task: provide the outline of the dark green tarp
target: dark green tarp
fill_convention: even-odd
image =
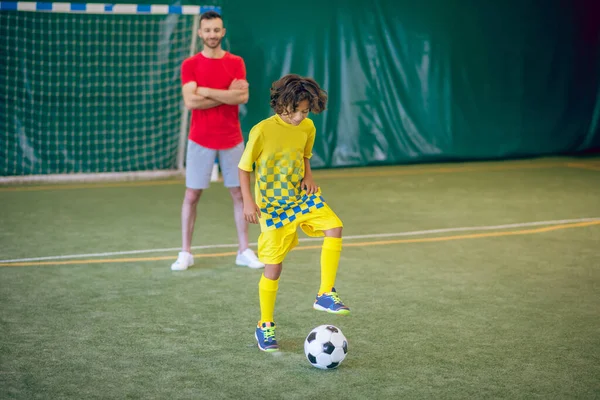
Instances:
[[[456,159],[488,159],[576,152],[600,147],[598,120],[600,116],[600,6],[591,1],[403,1],[312,1],[287,6],[275,1],[261,2],[261,7],[241,6],[234,1],[222,1],[233,50],[245,57],[253,92],[248,114],[243,120],[245,130],[268,112],[268,89],[270,82],[289,72],[312,75],[329,90],[329,112],[315,118],[320,133],[314,164],[321,166],[346,166]]]

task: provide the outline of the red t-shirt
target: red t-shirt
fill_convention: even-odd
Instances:
[[[223,104],[209,109],[192,109],[192,114],[189,139],[205,147],[218,150],[232,148],[243,141],[239,119],[239,106]],[[181,77],[182,85],[192,81],[196,82],[199,87],[204,87],[227,90],[234,79],[246,79],[246,72],[244,60],[240,57],[227,52],[222,58],[214,59],[206,57],[200,53],[186,59],[183,63],[181,69]]]

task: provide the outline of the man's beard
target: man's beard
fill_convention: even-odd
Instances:
[[[213,41],[214,45],[208,44],[211,42],[208,40],[203,40],[204,46],[208,47],[209,48],[213,49],[218,48],[221,43],[222,39],[223,38],[219,39],[215,42],[214,43]]]

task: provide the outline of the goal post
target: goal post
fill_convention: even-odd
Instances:
[[[190,112],[183,106],[180,81],[180,67],[183,60],[197,51],[197,29],[200,14],[209,10],[221,11],[219,7],[128,4],[13,2],[0,1],[0,85],[0,183],[136,179],[148,179],[182,175]]]

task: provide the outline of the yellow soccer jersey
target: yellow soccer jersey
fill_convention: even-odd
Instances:
[[[322,208],[325,203],[319,192],[309,195],[301,188],[301,182],[304,176],[304,158],[311,158],[316,130],[312,120],[305,118],[297,127],[285,122],[276,114],[254,126],[250,132],[248,142],[238,166],[242,170],[252,172],[254,163],[256,167],[255,200],[261,211],[260,223],[263,231],[281,227],[294,220],[298,214],[306,214],[312,210]]]

